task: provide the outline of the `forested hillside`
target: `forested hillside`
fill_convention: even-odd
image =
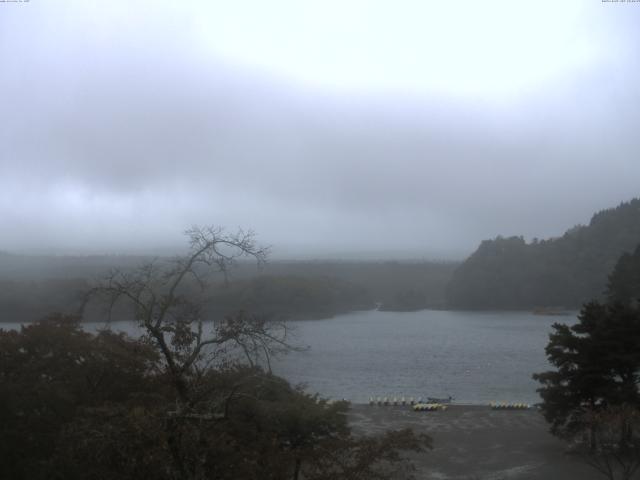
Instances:
[[[595,214],[587,226],[577,226],[567,231],[562,237],[545,240],[535,240],[528,243],[521,237],[504,237],[483,241],[475,252],[457,268],[447,289],[448,306],[458,308],[503,309],[517,309],[543,307],[576,308],[586,301],[603,297],[609,275],[621,254],[634,251],[640,242],[640,199],[633,199],[614,208],[601,211]]]
[[[365,310],[374,308],[374,301],[366,289],[343,280],[331,277],[268,276],[264,275],[234,282],[226,286],[221,284],[211,293],[211,301],[206,309],[212,318],[220,318],[239,310],[243,310],[270,318],[282,318],[307,319],[326,318],[341,313],[357,310]]]
[[[349,311],[374,308],[375,304],[382,304],[386,310],[417,310],[425,308],[441,308],[445,302],[445,288],[457,264],[451,262],[405,261],[273,261],[258,269],[254,262],[238,262],[230,271],[229,281],[226,285],[222,277],[215,278],[205,313],[211,318],[217,318],[241,308],[259,315],[300,319],[325,318]],[[143,263],[150,261],[153,257],[135,256],[34,256],[16,255],[0,252],[0,322],[28,322],[37,320],[51,312],[76,313],[82,302],[85,293],[95,281],[105,277],[112,269],[130,271]],[[85,320],[92,320],[95,312],[85,311]],[[131,316],[125,312],[118,312],[117,318]]]

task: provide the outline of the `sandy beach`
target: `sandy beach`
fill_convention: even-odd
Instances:
[[[566,445],[551,435],[544,419],[537,410],[492,410],[487,406],[472,406],[452,405],[446,411],[430,412],[414,412],[409,406],[385,406],[351,405],[350,422],[355,433],[379,433],[389,429],[412,428],[416,431],[431,435],[435,446],[429,453],[411,456],[417,468],[417,479],[458,480],[500,480],[504,479],[595,480],[603,477],[576,457],[566,453]]]

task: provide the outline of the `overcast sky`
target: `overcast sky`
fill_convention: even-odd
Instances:
[[[0,4],[0,251],[129,252],[182,246],[182,231],[194,223],[253,228],[262,243],[272,245],[274,257],[368,257],[464,258],[484,239],[500,235],[557,236],[572,225],[588,222],[592,213],[640,195],[640,3],[615,3],[598,0],[504,1],[301,0],[265,1],[34,1]]]

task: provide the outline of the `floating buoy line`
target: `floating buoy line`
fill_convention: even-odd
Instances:
[[[416,404],[412,407],[414,411],[444,411],[448,409],[447,405],[438,403],[420,403]]]
[[[368,405],[373,406],[411,406],[414,411],[445,411],[452,404],[449,402],[435,402],[436,399],[428,398],[426,402],[421,397],[417,398],[411,397],[378,397],[369,397]],[[527,410],[531,408],[531,404],[516,402],[490,402],[488,406],[493,410]]]
[[[498,410],[518,410],[529,409],[532,407],[528,404],[524,403],[514,403],[496,402],[492,402],[488,405],[490,405],[491,409]]]
[[[369,397],[369,405],[388,406],[395,406],[414,405],[422,402],[422,397],[417,400],[412,397],[374,397]]]

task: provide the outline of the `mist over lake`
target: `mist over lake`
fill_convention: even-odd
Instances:
[[[0,102],[4,119],[0,145],[0,480],[361,480],[497,480],[635,478],[640,472],[640,117],[640,0],[437,1],[391,0],[123,2],[0,0]]]

